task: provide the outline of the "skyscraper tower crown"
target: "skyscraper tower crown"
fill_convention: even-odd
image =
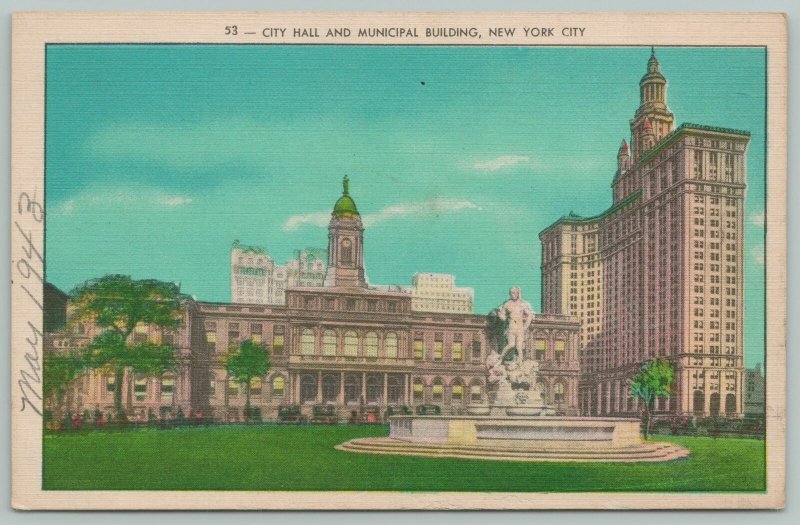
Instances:
[[[640,90],[640,104],[631,122],[631,133],[632,161],[635,162],[658,142],[672,131],[674,126],[674,116],[667,106],[667,99],[666,95],[667,81],[661,71],[659,62],[655,54],[654,48],[651,47],[651,54],[647,63],[647,70],[639,82]]]

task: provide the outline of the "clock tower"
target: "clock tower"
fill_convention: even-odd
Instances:
[[[346,287],[367,288],[363,258],[363,224],[355,203],[349,193],[349,179],[346,175],[343,180],[343,194],[335,204],[329,225],[328,267],[324,285],[328,287]]]

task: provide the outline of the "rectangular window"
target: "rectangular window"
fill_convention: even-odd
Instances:
[[[460,341],[455,341],[453,344],[453,360],[455,361],[459,361],[463,360],[463,351],[462,342]]]
[[[147,379],[144,377],[137,377],[135,380],[134,387],[135,399],[140,402],[145,400],[146,396],[147,388]]]
[[[252,396],[261,396],[262,392],[262,379],[259,377],[253,377],[250,382],[250,392]]]
[[[547,340],[543,339],[535,339],[535,360],[540,361],[545,359],[547,348]]]
[[[472,362],[480,362],[482,355],[481,346],[481,342],[477,339],[473,339],[472,346]]]
[[[228,327],[228,338],[229,342],[237,341],[240,337],[239,326],[238,322],[235,323],[231,322]]]
[[[168,374],[163,376],[161,380],[161,398],[162,402],[171,402],[173,397],[174,388],[175,380],[174,375]]]
[[[444,343],[441,341],[435,341],[434,344],[434,359],[437,360],[442,360],[443,356],[443,351]]]
[[[555,358],[557,362],[561,362],[564,360],[565,352],[565,341],[561,340],[557,340],[554,347],[555,353]]]
[[[255,343],[260,344],[262,341],[262,325],[259,323],[251,323],[250,328],[251,340]]]
[[[414,358],[418,360],[424,359],[424,341],[421,339],[414,339]]]
[[[283,355],[284,351],[285,339],[285,327],[280,325],[274,327],[273,333],[272,350],[274,355]]]

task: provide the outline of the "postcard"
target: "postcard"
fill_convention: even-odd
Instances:
[[[29,12],[13,16],[11,252],[12,256],[12,503],[18,509],[385,509],[780,508],[784,505],[785,417],[787,32],[781,14],[293,13]]]

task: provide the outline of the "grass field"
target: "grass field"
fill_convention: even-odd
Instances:
[[[334,450],[334,445],[356,437],[387,435],[387,428],[382,426],[337,425],[332,426],[241,426],[53,434],[44,437],[43,488],[49,490],[361,490],[388,491],[513,491],[536,492],[611,491],[764,491],[765,442],[746,439],[658,436],[654,439],[677,443],[691,450],[692,457],[667,463],[612,464],[604,463],[519,463],[450,459],[365,455]]]

